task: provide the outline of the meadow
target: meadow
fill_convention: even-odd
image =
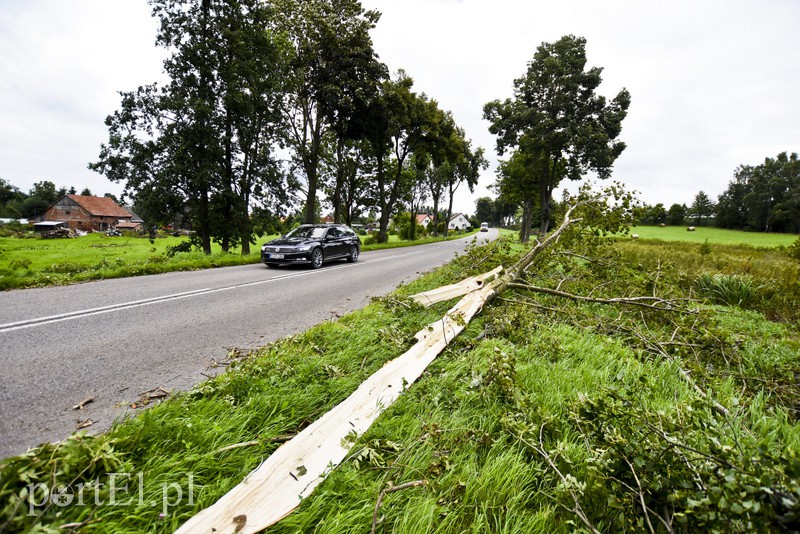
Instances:
[[[538,260],[523,283],[595,300],[581,300],[520,288],[507,291],[486,307],[419,380],[354,444],[348,456],[298,509],[266,532],[531,533],[603,532],[750,532],[800,529],[800,316],[800,265],[776,249],[652,241],[594,240],[578,231],[564,235],[556,247]],[[120,423],[101,436],[76,435],[57,445],[43,445],[20,457],[0,461],[0,526],[17,532],[29,529],[92,532],[169,532],[224,494],[286,440],[350,394],[366,377],[411,345],[415,332],[441,317],[453,302],[422,309],[405,297],[516,261],[525,248],[506,239],[466,251],[449,264],[427,274],[361,310],[246,354],[231,355],[228,372]],[[60,506],[38,496],[30,515],[30,484],[79,486],[110,473],[142,473],[142,497],[123,506],[83,505]],[[191,474],[195,498],[162,509],[163,485],[185,486]],[[655,308],[630,303],[641,295],[658,299]],[[416,484],[380,498],[382,490],[411,482]],[[101,503],[108,498],[108,488],[99,488]]]
[[[755,247],[771,247],[788,246],[798,239],[799,235],[756,232],[748,232],[710,227],[697,226],[693,232],[687,231],[687,226],[668,226],[664,227],[652,226],[635,226],[630,229],[631,234],[638,234],[641,239],[658,239],[666,241],[673,241],[697,243],[702,243],[706,241],[713,244],[740,245],[747,245]]]

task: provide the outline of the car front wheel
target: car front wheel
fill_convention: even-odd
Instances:
[[[323,254],[321,249],[317,248],[312,251],[311,258],[311,265],[313,269],[317,269],[321,267],[323,263]]]
[[[348,256],[347,257],[347,261],[351,263],[355,262],[358,260],[359,254],[359,249],[357,246],[353,245],[350,248],[350,252]]]

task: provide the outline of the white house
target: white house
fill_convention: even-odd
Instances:
[[[419,225],[425,227],[431,224],[432,222],[432,218],[430,215],[426,214],[417,214],[416,217],[418,226]]]
[[[448,228],[451,230],[463,230],[470,226],[470,224],[467,218],[464,214],[460,213],[455,213],[451,218],[449,222]]]

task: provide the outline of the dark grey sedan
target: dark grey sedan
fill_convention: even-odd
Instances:
[[[323,225],[301,225],[282,237],[269,242],[263,245],[261,252],[262,261],[269,267],[275,267],[288,264],[310,264],[313,269],[320,268],[324,262],[339,259],[345,259],[349,262],[356,262],[360,253],[360,240],[352,229],[344,225]]]

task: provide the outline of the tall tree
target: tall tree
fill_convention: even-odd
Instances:
[[[676,203],[671,205],[667,212],[666,224],[675,226],[684,224],[685,218],[686,218],[687,208],[685,205]]]
[[[291,89],[287,94],[286,140],[305,176],[305,193],[304,220],[308,223],[315,222],[315,208],[320,187],[320,166],[324,155],[326,133],[333,128],[339,138],[356,138],[362,136],[360,119],[372,96],[377,93],[379,80],[385,77],[386,69],[376,58],[369,33],[381,16],[377,11],[365,11],[358,0],[275,0],[283,15],[282,25],[289,36],[295,51],[289,78]],[[342,175],[336,175],[341,187]]]
[[[110,141],[102,146],[99,161],[89,166],[114,181],[126,183],[126,192],[132,193],[141,216],[151,225],[178,213],[189,217],[203,251],[210,254],[212,240],[217,239],[226,249],[236,240],[249,243],[248,213],[250,196],[257,188],[255,176],[265,176],[270,146],[264,134],[274,121],[276,101],[270,95],[282,76],[282,48],[267,5],[257,0],[150,0],[154,14],[160,22],[156,43],[171,52],[163,66],[170,81],[163,86],[151,85],[139,87],[138,91],[122,93],[121,109],[106,118]]]
[[[609,178],[614,162],[624,149],[626,144],[617,140],[630,103],[630,95],[624,88],[610,102],[595,93],[601,82],[602,69],[596,67],[586,70],[586,39],[569,35],[553,43],[544,43],[538,48],[524,76],[514,81],[514,97],[503,101],[495,100],[484,105],[484,117],[491,122],[490,132],[498,136],[496,149],[500,155],[511,149],[520,151],[533,160],[542,161],[544,172],[536,177],[541,211],[539,233],[546,234],[551,219],[552,193],[564,177],[578,181],[588,172],[595,172],[600,179]]]
[[[691,214],[694,218],[695,224],[700,225],[707,224],[708,220],[714,213],[715,206],[714,203],[704,191],[699,191],[695,197],[695,198],[690,209]]]
[[[373,197],[375,206],[380,211],[379,220],[378,242],[388,242],[388,226],[397,203],[408,191],[409,182],[404,179],[404,170],[407,160],[414,151],[422,146],[433,127],[437,108],[435,102],[429,101],[425,95],[419,95],[412,91],[413,81],[405,72],[399,71],[396,79],[383,82],[380,94],[373,102],[369,110],[370,126],[366,132],[376,164],[376,173],[373,185],[374,190]]]
[[[466,139],[463,129],[457,127],[457,137],[460,150],[456,159],[450,167],[451,172],[446,174],[446,180],[449,200],[448,205],[447,218],[448,224],[445,225],[444,235],[448,234],[449,222],[452,217],[453,203],[455,194],[460,185],[466,183],[471,192],[474,190],[474,186],[476,185],[481,171],[488,167],[488,163],[484,156],[483,148],[479,147],[473,151],[471,145],[471,141]]]

